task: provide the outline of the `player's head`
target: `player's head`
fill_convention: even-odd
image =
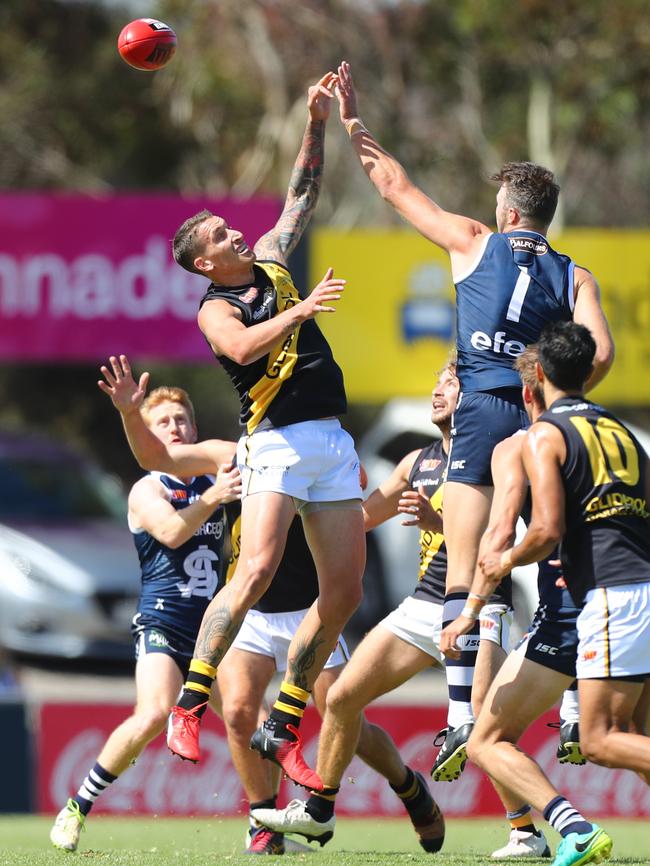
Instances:
[[[230,227],[225,219],[207,210],[203,210],[184,222],[177,231],[173,240],[173,253],[175,261],[186,270],[213,279],[227,279],[231,273],[241,272],[242,267],[250,266],[255,259],[255,253],[246,243],[241,232]]]
[[[587,327],[573,322],[559,322],[546,325],[541,334],[538,343],[538,377],[542,383],[547,379],[555,388],[568,393],[581,393],[592,371],[596,345],[591,333]]]
[[[545,409],[543,390],[537,375],[537,369],[538,357],[537,344],[530,344],[515,360],[514,367],[519,374],[522,382],[522,389],[524,406],[531,421]]]
[[[150,430],[166,445],[183,443],[187,444],[196,442],[197,436],[194,408],[188,394],[184,389],[177,387],[162,386],[151,391],[144,401],[141,407],[142,416]]]
[[[501,184],[497,196],[496,219],[498,231],[515,228],[519,225],[536,229],[544,233],[552,221],[557,205],[560,188],[555,181],[553,173],[542,166],[529,162],[510,162],[503,165],[499,172],[493,175],[490,179]]]
[[[443,433],[449,432],[451,425],[451,419],[456,406],[460,386],[456,371],[456,361],[454,356],[447,363],[439,373],[435,388],[432,393],[432,410],[431,421],[438,426]]]

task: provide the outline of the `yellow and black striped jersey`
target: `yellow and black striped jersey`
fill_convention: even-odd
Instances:
[[[238,391],[241,407],[240,424],[249,434],[256,430],[340,415],[346,411],[347,406],[342,372],[334,360],[330,346],[313,318],[302,323],[289,335],[280,339],[267,355],[250,364],[241,365],[224,356],[216,356]],[[301,298],[288,270],[278,263],[267,261],[254,264],[254,283],[239,287],[223,287],[212,284],[201,301],[201,305],[216,298],[224,300],[240,310],[243,324],[248,327],[267,321],[298,303]]]
[[[443,604],[445,595],[446,577],[448,560],[446,546],[443,534],[427,530],[420,530],[420,556],[418,581],[412,597]],[[448,454],[444,449],[442,440],[435,440],[432,444],[424,448],[417,456],[408,479],[409,486],[415,490],[422,487],[434,510],[441,514],[443,509],[443,490],[447,472]],[[496,589],[490,599],[490,603],[512,604],[512,581],[508,574]]]
[[[650,535],[648,506],[645,487],[647,456],[643,448],[630,431],[607,410],[581,397],[566,397],[555,401],[538,420],[552,424],[561,431],[566,445],[566,458],[561,469],[565,494],[565,534],[560,546],[560,552],[565,580],[576,605],[582,606],[587,592],[593,588],[645,582],[650,582]]]

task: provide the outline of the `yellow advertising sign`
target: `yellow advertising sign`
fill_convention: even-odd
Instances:
[[[311,234],[310,285],[315,285],[329,266],[348,282],[336,313],[319,315],[319,322],[331,344],[338,363],[343,367],[349,399],[363,402],[383,402],[394,397],[422,397],[431,391],[437,370],[443,366],[453,344],[454,298],[448,255],[410,229],[340,231],[320,228]],[[590,397],[609,405],[650,405],[650,231],[571,230],[551,239],[553,246],[593,272],[601,287],[603,303],[616,342],[616,359],[610,373]]]

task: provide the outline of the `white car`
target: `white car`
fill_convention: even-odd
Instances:
[[[119,661],[133,658],[130,623],[136,608],[140,587],[140,572],[137,556],[126,522],[126,496],[118,481],[87,459],[63,445],[33,435],[1,433],[0,438],[0,481],[3,494],[0,504],[0,646],[14,653],[43,658]]]
[[[418,571],[418,529],[401,525],[402,516],[397,516],[372,530],[368,535],[368,564],[364,580],[365,597],[361,610],[355,619],[366,627],[369,621],[376,621],[386,612],[397,606],[415,588]],[[387,478],[399,461],[410,451],[423,447],[441,435],[431,421],[431,399],[395,399],[386,403],[377,420],[358,443],[358,453],[368,475],[367,493],[371,491]],[[530,565],[513,571],[513,601],[516,613],[513,640],[525,630],[537,605],[537,565]],[[626,422],[626,426],[632,431],[650,454],[650,434]],[[518,538],[526,529],[521,520],[518,527]]]

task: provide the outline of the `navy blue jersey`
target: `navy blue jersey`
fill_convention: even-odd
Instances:
[[[561,470],[565,494],[565,533],[560,546],[563,574],[576,605],[583,605],[586,594],[591,588],[650,582],[650,534],[647,521],[650,516],[645,489],[647,457],[643,448],[630,431],[608,411],[584,398],[565,397],[555,401],[537,420],[551,424],[561,430],[566,446],[566,458]]]
[[[175,549],[165,546],[144,530],[132,530],[142,572],[142,588],[139,606],[138,626],[161,625],[184,640],[194,642],[205,610],[218,589],[224,533],[224,510],[220,505],[189,540]],[[213,479],[208,476],[195,477],[188,485],[171,476],[153,472],[152,476],[160,481],[169,491],[170,502],[177,511],[187,507],[212,485]]]
[[[575,607],[569,591],[566,587],[557,586],[557,581],[562,575],[562,567],[549,564],[560,559],[559,548],[555,548],[553,552],[545,559],[538,562],[538,576],[537,580],[539,601],[539,607],[547,607],[555,609],[569,609]],[[527,527],[531,523],[532,503],[529,487],[521,515]]]
[[[481,258],[471,273],[462,276],[456,284],[457,370],[462,392],[490,390],[505,387],[522,387],[519,375],[513,368],[514,360],[528,344],[537,341],[545,323],[572,319],[573,303],[574,265],[568,257],[553,250],[543,235],[530,231],[513,231],[506,233],[494,233],[488,236]]]

